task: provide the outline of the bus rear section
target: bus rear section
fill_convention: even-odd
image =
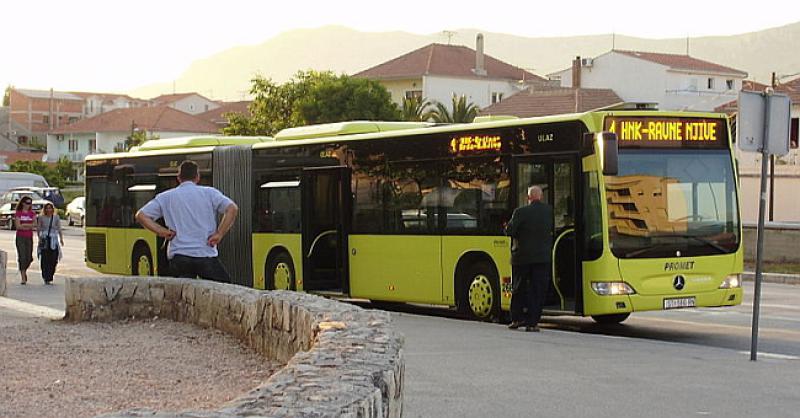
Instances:
[[[603,176],[602,200],[605,204],[604,221],[606,243],[601,257],[586,270],[588,283],[585,289],[585,314],[613,322],[634,311],[661,310],[736,305],[742,302],[741,274],[743,263],[736,176],[726,119],[708,116],[682,117],[608,114],[604,121],[604,130],[618,134],[618,173]]]

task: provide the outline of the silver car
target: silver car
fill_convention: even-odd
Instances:
[[[72,226],[77,224],[84,225],[85,213],[85,197],[81,196],[75,198],[67,205],[66,212],[66,216],[68,221],[68,225]]]

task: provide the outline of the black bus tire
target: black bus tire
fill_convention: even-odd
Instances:
[[[627,319],[630,315],[630,313],[622,313],[618,314],[596,315],[591,316],[593,320],[599,324],[617,324],[621,323]]]
[[[274,254],[268,258],[265,268],[265,290],[295,290],[296,286],[295,270],[291,256],[284,250]],[[278,287],[276,287],[276,276],[278,279]]]
[[[131,273],[134,276],[153,276],[154,269],[152,256],[148,247],[144,244],[140,244],[135,246],[132,256]],[[147,271],[140,271],[141,268]]]
[[[459,293],[457,302],[460,312],[464,313],[473,319],[484,321],[497,321],[500,316],[500,296],[499,279],[494,268],[487,261],[480,261],[471,264],[462,271],[459,278]]]

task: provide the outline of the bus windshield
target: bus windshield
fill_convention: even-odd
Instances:
[[[646,258],[724,254],[736,251],[740,242],[735,180],[730,152],[726,150],[650,150],[620,150],[618,175],[606,177],[606,190],[610,247],[615,256],[622,258]]]

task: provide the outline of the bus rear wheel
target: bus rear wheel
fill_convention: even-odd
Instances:
[[[499,318],[500,306],[500,302],[499,281],[496,273],[492,267],[486,262],[477,262],[465,268],[460,278],[460,293],[458,302],[459,310],[468,315],[472,318],[484,321],[492,321]]]
[[[598,315],[593,315],[592,319],[599,324],[617,324],[621,323],[627,319],[630,315],[630,313],[622,313],[618,314]]]
[[[138,245],[134,250],[132,257],[132,275],[137,276],[143,275],[148,276],[153,276],[153,264],[151,255],[149,249],[143,245]]]
[[[291,256],[287,253],[282,251],[269,258],[266,264],[265,281],[265,288],[268,290],[295,290],[295,272]]]

